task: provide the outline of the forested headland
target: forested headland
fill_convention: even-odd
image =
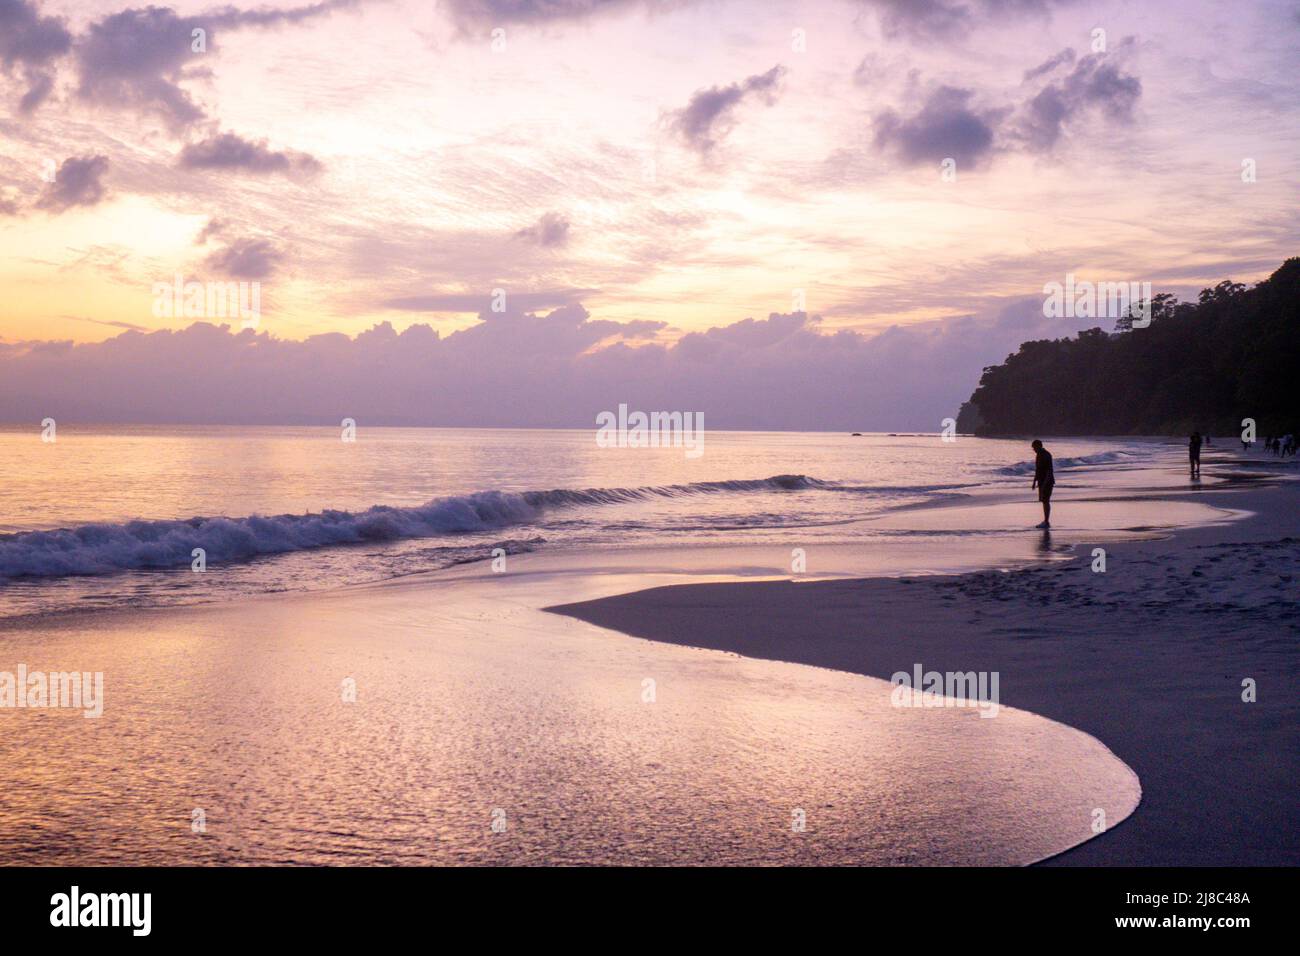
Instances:
[[[1194,430],[1224,435],[1241,433],[1243,419],[1254,419],[1259,436],[1300,432],[1300,258],[1290,258],[1268,279],[1250,288],[1227,280],[1200,292],[1197,302],[1179,302],[1169,293],[1152,296],[1149,326],[1133,327],[1131,309],[1110,333],[1096,327],[1069,338],[1026,342],[1002,364],[985,368],[979,384],[957,418],[958,431],[983,435],[1182,435]]]

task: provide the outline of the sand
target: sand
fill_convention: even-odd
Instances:
[[[80,710],[0,709],[0,764],[23,769],[0,794],[0,862],[48,865],[940,865],[1028,864],[1090,838],[1089,817],[1099,804],[1118,821],[1137,806],[1141,792],[1133,772],[1092,736],[1004,706],[992,720],[972,709],[904,710],[892,706],[890,685],[858,675],[629,638],[540,608],[564,600],[592,599],[699,576],[694,573],[587,572],[528,555],[499,575],[483,564],[352,588],[264,596],[194,607],[95,612],[0,627],[0,672],[21,662],[46,672],[74,668],[103,674],[102,714],[87,720]],[[506,830],[492,830],[498,810]]]
[[[672,585],[549,609],[636,637],[842,670],[885,679],[920,662],[928,669],[1000,672],[1002,702],[1061,722],[1097,737],[1139,775],[1143,800],[1133,816],[1098,837],[1047,861],[1044,865],[1294,865],[1300,862],[1300,718],[1300,483],[1266,481],[1208,488],[1183,497],[1219,508],[1252,512],[1241,520],[1195,528],[1151,540],[1105,540],[1106,571],[1095,573],[1087,534],[1073,536],[1075,560],[1044,562],[1014,570],[890,578],[760,581]],[[1046,556],[1060,550],[1035,531],[1024,532]],[[1069,524],[1071,502],[1056,503],[1057,524]],[[1242,700],[1247,679],[1255,683],[1256,701]]]

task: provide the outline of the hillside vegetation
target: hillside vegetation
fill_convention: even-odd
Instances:
[[[1252,289],[1227,280],[1201,292],[1196,303],[1182,302],[1167,294],[1153,296],[1150,326],[1132,329],[1130,316],[1121,317],[1113,333],[1095,327],[1068,339],[1027,341],[1001,365],[985,368],[980,383],[958,417],[958,430],[985,435],[1023,435],[1184,434],[1196,429],[1222,435],[1241,433],[1243,418],[1255,419],[1259,436],[1300,431],[1300,258],[1292,258]]]

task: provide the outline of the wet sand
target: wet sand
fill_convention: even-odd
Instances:
[[[1048,861],[1046,865],[1294,865],[1300,862],[1300,612],[1300,483],[1210,486],[1190,498],[1220,508],[1253,512],[1242,520],[1193,528],[1153,540],[1105,540],[1106,570],[1094,573],[1088,533],[1072,535],[1076,558],[1012,570],[897,578],[763,581],[674,585],[548,609],[647,640],[725,650],[749,657],[797,662],[882,678],[920,663],[929,671],[999,671],[1001,700],[1092,734],[1137,772],[1143,791],[1142,803],[1129,819],[1098,837]],[[1059,545],[1035,530],[1024,532],[1044,556],[1057,555]],[[1070,495],[1054,503],[1058,525],[1070,522]],[[1257,701],[1243,702],[1245,680],[1255,681]]]
[[[1093,737],[1006,706],[993,720],[973,709],[908,712],[891,707],[891,686],[859,675],[631,639],[538,608],[564,599],[596,598],[681,577],[525,570],[496,575],[480,566],[369,586],[181,608],[87,614],[0,629],[0,657],[50,671],[77,668],[104,674],[103,715],[87,720],[76,710],[0,709],[0,762],[23,771],[0,794],[0,864],[151,865],[848,865],[1012,865],[1032,862],[1090,838],[1089,815],[1099,804],[1118,819],[1132,812],[1141,794],[1134,773]]]

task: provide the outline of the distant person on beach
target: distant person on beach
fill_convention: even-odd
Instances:
[[[1035,527],[1041,529],[1050,529],[1050,517],[1051,509],[1050,500],[1054,486],[1053,460],[1051,455],[1043,446],[1041,440],[1036,439],[1030,444],[1036,455],[1034,479],[1030,489],[1037,488],[1039,492],[1039,500],[1042,504],[1044,517],[1044,521]]]
[[[1189,438],[1189,453],[1191,473],[1191,478],[1196,478],[1200,477],[1200,458],[1202,443],[1202,438],[1199,432],[1194,431]]]

